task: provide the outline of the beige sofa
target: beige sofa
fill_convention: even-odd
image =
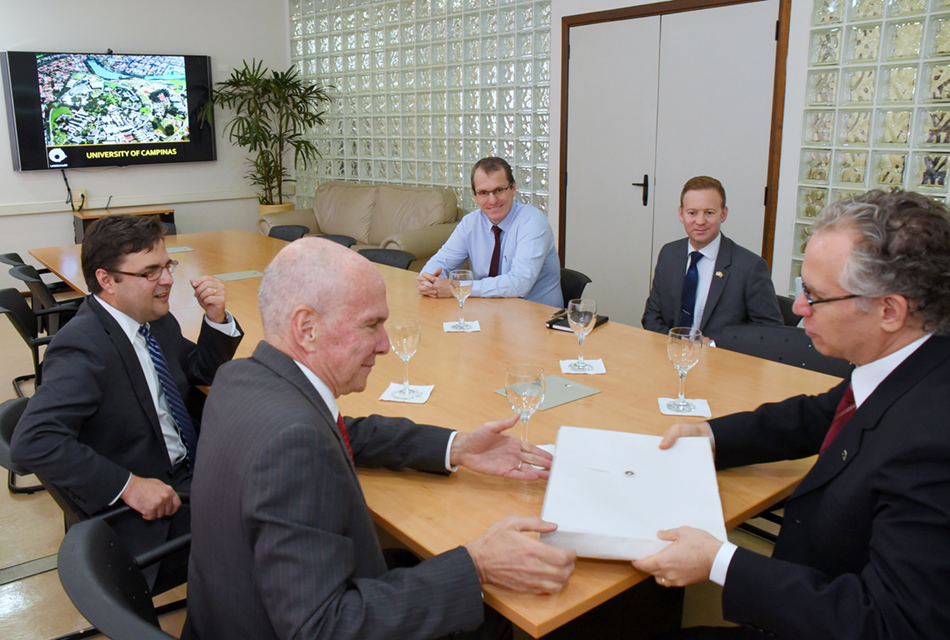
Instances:
[[[357,240],[353,250],[369,248],[399,249],[417,256],[410,268],[418,271],[448,238],[457,223],[459,213],[456,195],[451,189],[438,187],[414,187],[390,185],[363,185],[339,181],[332,181],[321,184],[315,192],[312,209],[300,209],[261,216],[258,225],[259,232],[267,236],[272,226],[283,225],[301,225],[310,229],[310,235],[332,234],[349,236]]]

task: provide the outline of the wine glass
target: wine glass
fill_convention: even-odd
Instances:
[[[473,274],[470,270],[462,269],[451,271],[449,276],[450,288],[454,297],[458,300],[460,309],[460,315],[459,322],[452,326],[453,330],[464,331],[469,329],[470,324],[464,321],[463,314],[463,307],[466,299],[472,291],[474,280]]]
[[[539,407],[543,401],[545,390],[544,372],[542,366],[530,364],[516,364],[508,367],[506,374],[506,391],[508,400],[513,410],[520,415],[523,426],[523,442],[528,443],[528,422],[531,416]]]
[[[690,412],[694,410],[695,406],[685,399],[685,380],[687,372],[698,363],[703,345],[703,337],[700,330],[687,327],[677,327],[670,330],[668,341],[668,356],[671,362],[678,372],[679,376],[679,389],[678,398],[667,403],[667,408],[672,411],[679,412]]]
[[[583,344],[586,336],[594,327],[596,320],[596,302],[591,299],[576,299],[569,301],[567,315],[569,326],[578,338],[579,346],[579,354],[578,359],[569,365],[568,369],[575,372],[587,372],[593,369],[592,365],[584,361],[583,354]]]
[[[419,345],[421,334],[421,326],[418,320],[410,318],[397,318],[390,321],[390,341],[393,349],[405,364],[405,375],[403,387],[392,394],[395,398],[405,400],[419,397],[423,394],[420,390],[411,388],[409,384],[409,361],[416,351]]]

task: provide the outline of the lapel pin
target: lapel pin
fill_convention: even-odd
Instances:
[[[724,273],[722,271],[718,271],[714,274],[719,278],[723,278],[724,277]]]

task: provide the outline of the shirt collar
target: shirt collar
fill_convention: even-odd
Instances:
[[[93,293],[93,296],[118,324],[124,333],[128,337],[130,342],[134,343],[138,331],[141,324],[123,312],[114,307],[110,304]]]
[[[522,205],[516,198],[513,199],[512,208],[502,221],[497,225],[503,232],[507,232],[514,223],[514,220]],[[480,217],[483,223],[490,232],[491,227],[494,225],[485,213],[479,209]]]
[[[340,411],[333,393],[330,389],[319,377],[303,364],[296,360],[293,361],[300,369],[318,393],[326,405],[334,419],[338,418]]]
[[[720,232],[714,240],[713,240],[701,250],[699,250],[703,257],[709,259],[713,264],[717,260],[718,254],[721,244],[722,235]],[[695,250],[692,246],[691,241],[688,240],[689,251],[690,253]]]
[[[851,381],[856,407],[860,406],[874,391],[895,369],[934,334],[928,333],[919,339],[888,355],[865,365],[859,366],[852,372]]]

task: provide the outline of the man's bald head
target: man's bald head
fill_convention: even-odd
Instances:
[[[367,260],[355,252],[337,243],[322,238],[300,238],[281,250],[266,269],[259,290],[259,305],[266,339],[271,335],[285,335],[293,309],[300,305],[306,305],[322,316],[328,316],[344,307],[368,285],[376,284],[383,286],[383,281],[377,269]]]

